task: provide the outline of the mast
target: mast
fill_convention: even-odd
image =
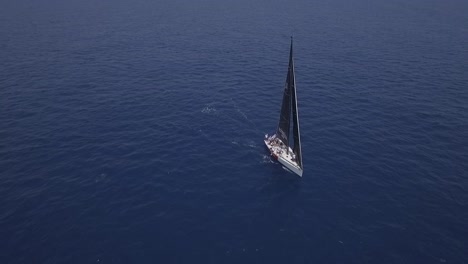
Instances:
[[[303,169],[302,157],[301,146],[300,136],[299,119],[297,103],[297,98],[295,78],[294,67],[294,63],[292,55],[293,54],[292,49],[292,42],[293,40],[291,36],[291,40],[290,63],[290,67],[289,71],[290,71],[292,76],[291,87],[292,103],[293,125],[293,133],[294,143],[293,152],[295,153],[296,157],[296,161],[300,168]]]

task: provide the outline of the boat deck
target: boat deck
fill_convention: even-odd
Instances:
[[[267,147],[270,151],[272,156],[289,169],[301,176],[302,174],[302,170],[297,164],[295,155],[292,149],[288,147],[278,138],[277,139],[275,135],[271,136],[265,135],[265,139],[264,141]]]

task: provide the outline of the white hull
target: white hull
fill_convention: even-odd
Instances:
[[[268,138],[268,135],[265,135],[265,141],[264,139],[265,144],[270,151],[271,155],[283,165],[288,169],[293,172],[302,177],[303,171],[298,165],[295,160],[295,156],[291,148],[287,147],[278,139],[273,136]]]

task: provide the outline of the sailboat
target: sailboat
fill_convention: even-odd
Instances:
[[[265,134],[264,141],[272,156],[274,158],[289,170],[302,177],[303,171],[303,167],[301,147],[298,110],[297,103],[297,98],[293,54],[293,39],[291,38],[289,61],[289,65],[284,89],[282,105],[280,114],[279,123],[276,132],[272,135]],[[291,120],[292,122],[292,140],[290,140]]]

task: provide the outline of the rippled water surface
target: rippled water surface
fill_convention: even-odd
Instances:
[[[21,0],[0,2],[0,263],[466,263],[468,255],[468,3],[461,0],[413,0],[250,1],[210,0],[200,1]],[[296,73],[305,171],[302,180],[271,160],[262,142],[263,135],[276,129],[287,65],[290,34],[295,36]]]

